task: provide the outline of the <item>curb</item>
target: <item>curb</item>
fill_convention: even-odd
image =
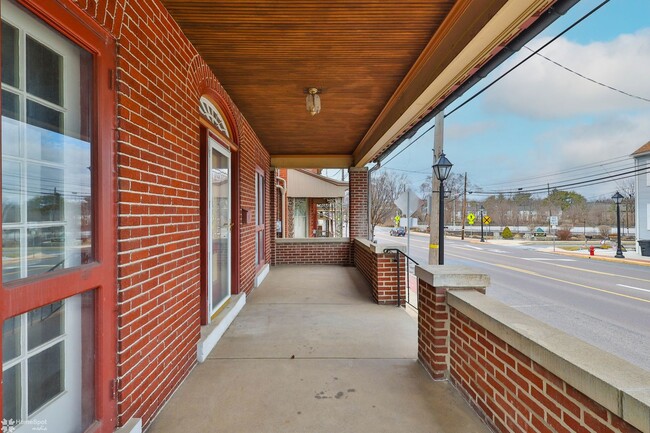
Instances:
[[[561,255],[586,259],[591,259],[596,260],[613,262],[620,263],[624,263],[650,267],[650,261],[639,260],[631,259],[623,258],[625,259],[619,259],[614,257],[596,256],[583,255],[579,254],[574,254],[566,252],[552,252],[552,251],[548,253]]]

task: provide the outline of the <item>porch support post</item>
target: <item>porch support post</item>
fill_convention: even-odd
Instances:
[[[368,199],[369,195],[368,182],[368,169],[364,167],[349,167],[349,236],[351,243],[351,251],[350,264],[354,263],[354,238],[364,239],[368,239]]]
[[[269,170],[268,182],[269,188],[269,203],[268,207],[269,211],[269,215],[265,217],[267,221],[270,243],[270,256],[268,260],[271,265],[276,265],[276,235],[277,237],[276,227],[278,202],[276,182],[276,167],[270,167]]]
[[[426,266],[416,266],[415,271],[418,281],[418,357],[419,361],[435,380],[440,380],[448,378],[450,361],[450,314],[446,299],[448,290],[476,290],[484,294],[489,283],[489,276],[478,272],[471,268],[460,266],[438,265],[428,265]]]

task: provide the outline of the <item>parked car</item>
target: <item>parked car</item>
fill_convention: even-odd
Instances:
[[[390,231],[390,235],[393,236],[405,236],[406,232],[404,227],[399,227],[395,228],[392,228]]]

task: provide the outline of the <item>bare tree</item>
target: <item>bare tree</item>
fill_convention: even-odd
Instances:
[[[620,188],[620,192],[624,197],[622,200],[621,217],[623,225],[628,229],[635,226],[635,197],[636,193],[635,186],[635,182],[634,178],[623,179],[619,184]]]
[[[372,177],[370,191],[370,223],[373,234],[377,225],[382,224],[387,220],[396,214],[397,209],[394,203],[398,196],[408,188],[407,177],[403,174],[398,175],[389,171],[384,171],[380,174]]]

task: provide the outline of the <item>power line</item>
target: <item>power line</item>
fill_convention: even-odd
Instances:
[[[445,115],[445,117],[449,116],[473,100],[520,66],[552,43],[571,30],[594,13],[609,2],[611,0],[604,0],[604,1],[582,17],[564,30],[546,43],[534,51],[529,55],[506,71],[490,83],[461,104]]]
[[[546,192],[548,188],[559,189],[572,188],[596,185],[625,179],[637,176],[641,174],[650,172],[650,167],[646,166],[618,173],[580,181],[558,184],[548,184],[534,188],[513,190],[489,191],[474,191],[474,194],[481,195],[505,195],[527,193],[535,193]]]
[[[579,171],[587,170],[592,168],[596,168],[605,164],[617,164],[621,162],[626,162],[630,161],[628,154],[622,156],[616,157],[601,161],[586,164],[574,167],[570,169],[541,174],[537,176],[517,179],[489,184],[485,187],[489,187],[507,184],[519,183],[519,184],[538,179],[546,179],[552,176],[557,176],[574,172]]]
[[[485,87],[480,90],[444,116],[445,118],[451,115],[463,107],[483,93],[531,58],[537,53],[545,48],[582,22],[610,1],[611,0],[604,0],[604,1],[582,17],[538,49],[502,74]],[[421,134],[383,164],[388,164],[435,127],[435,124],[428,128]]]
[[[609,85],[603,83],[582,74],[539,53],[540,52],[535,52],[530,48],[526,46],[523,47],[544,59],[571,73],[575,74],[577,76],[595,84],[619,93],[629,97],[633,98],[647,102],[650,102],[650,99],[629,93]]]

